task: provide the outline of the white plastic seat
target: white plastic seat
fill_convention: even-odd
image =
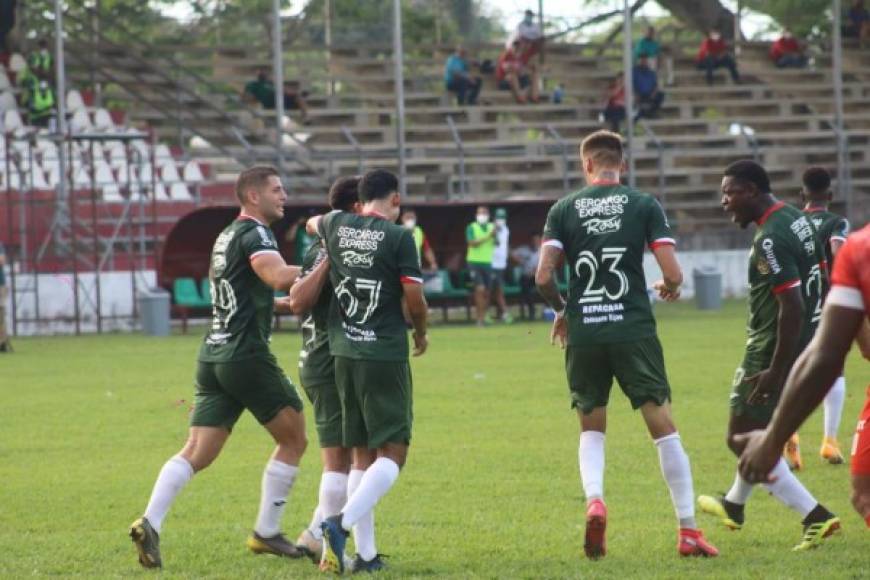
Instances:
[[[19,53],[15,53],[11,55],[8,66],[9,70],[15,72],[16,74],[21,72],[27,68],[27,63],[25,58]]]
[[[183,169],[183,178],[186,183],[191,184],[197,184],[202,183],[205,179],[200,166],[198,162],[191,160],[186,163]]]
[[[111,117],[110,113],[105,108],[98,108],[94,114],[93,125],[95,130],[101,132],[113,132],[115,129],[115,124]]]
[[[0,108],[0,112],[13,109],[17,109],[17,104],[14,95],[11,91],[4,91],[1,87],[0,89]]]
[[[91,119],[87,112],[84,108],[78,108],[74,113],[70,122],[70,128],[73,133],[82,133],[90,131],[92,128]]]
[[[33,189],[42,190],[46,190],[51,189],[46,179],[42,169],[35,162],[31,168],[30,166],[29,174],[30,184]]]
[[[181,181],[171,184],[169,192],[171,199],[178,201],[188,201],[194,199],[187,185]]]
[[[165,185],[158,176],[154,174],[153,169],[150,163],[146,163],[139,166],[138,177],[139,177],[136,189],[139,193],[146,193],[152,191],[152,186],[157,199],[168,197]]]
[[[73,187],[77,189],[88,189],[92,186],[89,168],[80,164],[77,168],[74,164],[73,168]]]
[[[24,128],[24,125],[20,115],[17,109],[9,109],[5,111],[3,118],[3,129],[5,133],[14,133]]]
[[[159,164],[161,178],[164,183],[171,184],[181,181],[176,165],[173,161],[165,161]]]
[[[85,104],[81,94],[78,90],[72,89],[67,92],[66,101],[66,107],[69,112],[74,113],[85,108]]]
[[[12,88],[11,82],[5,72],[1,67],[0,70],[0,91],[7,90]]]
[[[158,143],[155,147],[154,155],[155,161],[159,167],[163,163],[167,161],[172,161],[173,157],[168,146],[163,143]]]
[[[147,142],[142,139],[135,139],[131,141],[131,148],[138,154],[138,158],[134,155],[131,159],[132,161],[145,162],[150,162],[151,158],[150,151]]]

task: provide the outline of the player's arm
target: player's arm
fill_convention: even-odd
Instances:
[[[676,256],[675,246],[672,244],[665,243],[654,246],[652,251],[662,273],[662,280],[656,282],[653,286],[661,299],[668,301],[673,301],[679,298],[680,294],[680,287],[683,281],[683,277],[682,270]]]
[[[495,237],[495,227],[487,234],[480,238],[475,238],[474,236],[472,227],[468,225],[466,232],[466,237],[468,245],[472,247],[476,247],[481,245],[491,239]]]
[[[289,296],[285,296],[281,297],[277,297],[274,299],[273,310],[275,314],[292,314],[293,312],[290,306],[290,300]]]
[[[542,244],[541,254],[535,276],[535,282],[538,290],[542,297],[553,310],[558,313],[563,313],[566,304],[558,287],[556,273],[563,259],[564,254],[561,245],[551,239]]]
[[[437,260],[434,252],[431,246],[428,242],[428,240],[424,238],[423,247],[423,253],[431,270],[438,270],[438,265]]]
[[[311,218],[306,222],[306,231],[309,235],[313,235],[318,234],[321,221],[323,216],[318,215]]]
[[[814,338],[798,359],[787,381],[780,401],[766,430],[738,436],[747,443],[740,460],[740,471],[744,478],[753,483],[768,481],[769,475],[779,458],[785,443],[822,401],[840,373],[852,341],[860,333],[864,312],[829,303],[824,308],[819,328]]]
[[[290,289],[288,299],[288,307],[293,314],[300,315],[310,311],[316,304],[323,290],[325,284],[328,278],[329,270],[329,259],[323,259],[316,267],[304,276],[299,277]]]
[[[422,283],[415,281],[402,281],[403,294],[414,330],[413,335],[415,346],[413,356],[419,356],[424,354],[428,347],[427,328],[428,306],[425,299]]]
[[[777,338],[775,350],[769,367],[753,376],[745,378],[747,382],[755,385],[747,400],[751,404],[765,403],[767,399],[781,389],[795,360],[799,353],[800,338],[803,322],[804,303],[801,294],[800,282],[798,285],[779,291],[775,295],[778,305],[777,330]]]
[[[860,351],[865,359],[870,360],[870,321],[865,320],[860,332],[856,338]]]
[[[832,256],[835,256],[845,242],[850,230],[850,224],[846,218],[841,218],[836,224],[834,230],[829,239]]]
[[[281,291],[288,291],[299,276],[301,271],[301,267],[288,265],[277,251],[254,253],[250,259],[253,270],[262,281],[273,289]]]

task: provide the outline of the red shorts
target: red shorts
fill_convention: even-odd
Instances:
[[[868,397],[859,419],[853,441],[852,449],[851,472],[854,475],[865,475],[870,476],[870,389],[868,389]]]

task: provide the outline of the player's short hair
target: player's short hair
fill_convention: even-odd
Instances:
[[[771,188],[768,174],[762,165],[750,159],[743,159],[732,163],[724,170],[724,176],[732,178],[745,184],[751,184],[755,186],[761,194],[766,194],[771,193]]]
[[[803,173],[802,178],[802,183],[806,192],[810,194],[820,195],[827,194],[831,185],[831,175],[825,168],[817,166],[808,167]]]
[[[358,188],[360,180],[360,176],[345,176],[337,179],[330,188],[328,196],[329,205],[334,210],[338,210],[347,212],[351,212],[355,203],[359,202]]]
[[[416,210],[412,208],[406,208],[402,211],[402,215],[404,215],[413,214],[414,216],[418,215],[416,213]]]
[[[270,166],[262,165],[252,167],[241,172],[237,180],[235,189],[237,198],[243,205],[246,201],[245,194],[249,189],[260,189],[266,186],[271,176],[281,177],[276,168]]]
[[[386,198],[393,193],[398,191],[399,186],[398,179],[394,174],[389,171],[382,169],[375,169],[365,173],[360,179],[358,186],[358,193],[360,201],[365,202]]]
[[[605,130],[599,130],[587,136],[582,142],[580,146],[580,154],[582,160],[591,159],[598,165],[606,167],[619,167],[623,161],[623,147],[622,140],[619,134]]]

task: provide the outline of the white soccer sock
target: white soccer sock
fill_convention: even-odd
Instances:
[[[763,485],[767,490],[784,504],[798,512],[804,518],[818,505],[817,501],[794,475],[783,458],[781,458],[770,474],[776,478],[775,482]]]
[[[370,510],[360,517],[354,525],[352,529],[357,553],[365,560],[370,560],[377,555],[377,550],[375,541],[374,518],[374,511]],[[359,486],[365,472],[364,470],[352,470],[349,477],[347,493],[349,497],[353,495]]]
[[[740,505],[745,505],[752,492],[754,486],[741,477],[740,472],[736,473],[734,482],[725,496],[726,500],[732,503]]]
[[[397,463],[386,457],[380,457],[365,471],[358,486],[352,495],[350,495],[347,503],[342,511],[342,520],[341,524],[344,529],[349,531],[367,512],[371,512],[380,499],[385,495],[394,484],[398,477],[400,469]]]
[[[846,388],[845,378],[841,376],[835,381],[833,386],[824,399],[824,430],[825,436],[836,439],[840,425],[845,398]]]
[[[603,499],[603,483],[605,463],[605,434],[598,431],[583,431],[580,436],[579,447],[579,467],[582,484],[587,502],[593,499]]]
[[[324,518],[321,511],[320,505],[318,504],[313,512],[311,521],[308,527],[309,533],[316,539],[322,539],[322,533],[321,524]]]
[[[263,474],[261,486],[261,497],[260,506],[254,530],[260,536],[266,538],[272,537],[280,532],[281,518],[286,504],[286,500],[298,472],[298,467],[272,459],[267,464]]]
[[[155,483],[151,496],[144,515],[159,535],[163,520],[176,496],[190,480],[194,474],[194,470],[190,463],[180,455],[176,455],[168,460],[162,468]]]
[[[683,448],[679,434],[675,432],[664,437],[654,440],[659,456],[662,473],[668,486],[677,517],[681,528],[696,529],[694,505],[694,491],[690,464],[689,459]]]

